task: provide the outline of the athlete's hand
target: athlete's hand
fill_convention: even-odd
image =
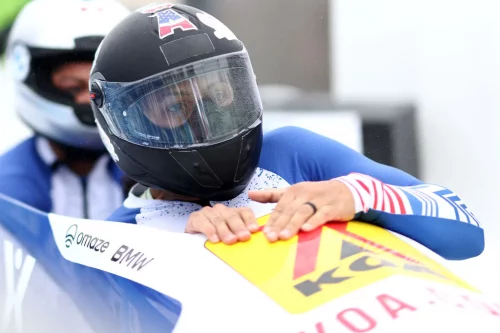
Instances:
[[[251,233],[256,232],[259,228],[255,217],[251,209],[247,208],[233,208],[227,207],[221,204],[217,204],[212,207],[203,207],[201,210],[191,213],[186,227],[185,232],[190,233],[203,233],[212,243],[216,243],[222,240],[226,244],[233,244],[239,241],[246,241],[250,239]]]
[[[310,231],[330,221],[351,221],[355,214],[355,203],[351,192],[347,186],[340,181],[332,180],[327,181],[311,182],[301,182],[289,187],[277,189],[271,189],[249,192],[249,198],[255,201],[263,203],[277,203],[263,231],[270,242],[274,242],[280,239],[286,240],[297,234],[299,230]]]

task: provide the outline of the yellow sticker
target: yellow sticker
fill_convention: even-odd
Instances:
[[[264,292],[287,311],[294,314],[307,312],[330,301],[388,277],[399,274],[429,280],[451,284],[475,291],[475,289],[454,275],[449,271],[385,229],[359,222],[330,223],[311,232],[301,233],[289,240],[269,243],[262,232],[254,234],[251,241],[228,246],[221,243],[215,244],[207,242],[206,247],[212,252]],[[264,225],[270,215],[259,218],[259,225]]]

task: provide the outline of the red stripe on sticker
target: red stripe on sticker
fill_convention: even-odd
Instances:
[[[321,237],[322,227],[320,227],[309,232],[299,232],[297,245],[293,279],[297,279],[301,277],[314,271],[316,267],[317,259]]]
[[[314,272],[315,271],[323,227],[320,227],[310,232],[299,232],[294,267],[293,279],[295,280],[307,274]],[[347,231],[348,222],[330,222],[325,225],[325,227],[332,229],[356,241],[362,242],[365,247],[370,246],[393,255],[406,261],[418,264],[420,263],[418,260],[408,257],[401,253],[358,235],[351,232]]]
[[[369,240],[362,236],[355,234],[351,232],[347,231],[347,222],[343,223],[329,223],[324,226],[335,230],[355,240],[362,242],[367,245],[371,246],[383,251],[391,254],[402,259],[416,264],[420,263],[418,260],[411,258],[395,250],[389,248],[383,245],[377,243],[373,241]]]

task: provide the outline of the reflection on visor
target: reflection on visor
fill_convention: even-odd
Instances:
[[[117,87],[116,83],[109,84],[103,88],[108,102],[102,110],[104,116],[114,134],[130,142],[142,145],[164,148],[185,147],[215,143],[229,139],[260,121],[262,108],[250,62],[244,61],[242,66],[214,70],[204,74],[194,76],[172,83],[179,73],[166,73],[123,87]],[[245,60],[241,54],[236,55]]]

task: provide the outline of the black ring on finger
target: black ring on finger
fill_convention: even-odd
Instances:
[[[303,204],[308,205],[313,209],[313,213],[312,215],[316,214],[317,210],[317,209],[316,205],[311,202],[307,202]]]

